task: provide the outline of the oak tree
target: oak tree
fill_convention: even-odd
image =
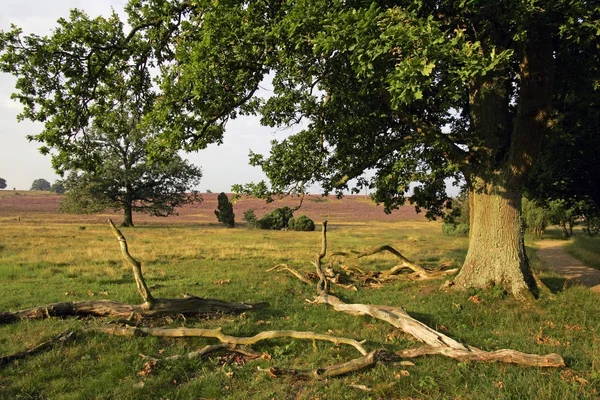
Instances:
[[[50,191],[51,187],[51,186],[50,182],[42,178],[33,181],[30,190],[35,191]]]

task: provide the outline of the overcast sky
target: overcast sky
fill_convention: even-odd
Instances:
[[[224,139],[224,144],[220,146],[211,145],[208,149],[185,156],[193,163],[203,169],[203,177],[201,183],[197,189],[203,192],[209,190],[215,192],[230,191],[232,184],[258,181],[265,178],[260,169],[248,166],[248,156],[249,150],[264,154],[268,153],[271,139],[281,139],[290,133],[260,126],[257,118],[244,117],[230,122]],[[8,189],[29,189],[34,179],[43,178],[53,183],[58,177],[52,170],[50,157],[41,155],[37,150],[41,143],[27,141],[26,135],[39,133],[43,126],[29,121],[17,122],[16,117],[21,111],[21,104],[12,100],[10,96],[14,91],[15,80],[11,75],[0,73],[0,177],[7,180]],[[92,17],[109,14],[112,6],[120,14],[128,0],[1,0],[2,10],[0,14],[0,30],[9,30],[11,22],[22,28],[25,34],[34,33],[41,35],[49,34],[56,25],[56,20],[61,17],[68,17],[70,8],[78,8],[84,10]]]

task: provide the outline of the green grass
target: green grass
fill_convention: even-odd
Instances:
[[[587,265],[600,270],[600,236],[591,237],[580,231],[577,235],[573,236],[565,248],[567,252]]]
[[[600,318],[597,295],[579,287],[564,288],[558,276],[541,272],[542,279],[555,291],[555,298],[522,303],[495,291],[448,292],[437,290],[441,282],[396,282],[379,289],[362,289],[357,292],[336,289],[336,293],[347,302],[403,306],[412,316],[458,340],[486,350],[507,348],[539,354],[558,353],[565,358],[567,369],[540,369],[500,364],[462,363],[442,357],[418,358],[412,367],[388,364],[345,377],[316,382],[297,381],[291,378],[273,378],[257,369],[272,366],[311,369],[348,360],[357,356],[355,349],[326,343],[282,339],[258,343],[254,348],[273,357],[237,365],[218,356],[205,360],[180,360],[161,364],[146,376],[139,375],[146,363],[138,354],[159,357],[186,353],[214,342],[208,339],[171,340],[141,337],[130,338],[110,337],[99,334],[79,334],[75,341],[28,358],[0,369],[0,398],[45,399],[202,399],[325,399],[410,399],[597,399],[600,386]],[[365,340],[368,350],[383,348],[396,350],[419,345],[388,324],[366,317],[355,317],[335,312],[326,306],[307,303],[316,291],[286,273],[265,272],[271,267],[282,262],[300,270],[311,271],[310,263],[320,246],[320,232],[267,231],[198,226],[123,229],[133,256],[142,261],[147,282],[156,297],[178,297],[185,293],[234,301],[269,301],[269,308],[239,315],[208,318],[158,318],[144,323],[154,325],[222,328],[225,334],[250,336],[263,330],[284,329],[307,330]],[[4,223],[0,240],[0,310],[14,310],[59,301],[109,298],[123,302],[140,303],[129,269],[122,264],[118,245],[107,226],[72,224],[42,224]],[[467,239],[442,236],[440,224],[419,222],[332,225],[329,234],[329,251],[362,250],[386,243],[395,247],[410,259],[429,267],[445,263],[460,265],[466,253]],[[64,330],[105,325],[102,319],[53,319],[0,326],[0,356],[24,350]],[[393,256],[381,254],[359,260],[361,269],[383,270],[395,265]],[[356,383],[374,389],[368,393],[349,387]],[[483,301],[477,304],[468,299],[475,293]],[[531,254],[532,264],[537,265],[535,254]]]

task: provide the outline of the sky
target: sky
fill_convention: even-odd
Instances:
[[[202,169],[203,175],[200,185],[194,189],[204,192],[209,190],[213,192],[230,192],[232,185],[259,181],[265,178],[261,170],[248,164],[248,154],[250,149],[257,153],[265,154],[269,152],[271,140],[284,138],[292,132],[261,126],[257,117],[241,117],[229,122],[222,146],[212,145],[200,152],[183,155],[189,161]],[[42,124],[28,121],[17,122],[17,116],[22,110],[21,104],[9,98],[14,91],[15,79],[12,75],[0,73],[0,177],[7,181],[7,189],[28,190],[35,179],[42,178],[52,182],[60,178],[53,172],[50,156],[42,156],[38,150],[42,143],[28,141],[25,136],[39,133],[43,128]],[[108,16],[112,8],[120,14],[128,0],[2,0],[2,11],[0,15],[0,30],[9,30],[11,23],[23,29],[24,34],[34,33],[40,35],[50,34],[59,17],[68,17],[70,8],[78,8],[85,11],[92,17],[100,15]]]

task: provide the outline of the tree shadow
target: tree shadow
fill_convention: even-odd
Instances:
[[[567,288],[572,285],[566,278],[560,277],[545,277],[540,279],[548,288],[552,293],[559,293],[563,291]]]

